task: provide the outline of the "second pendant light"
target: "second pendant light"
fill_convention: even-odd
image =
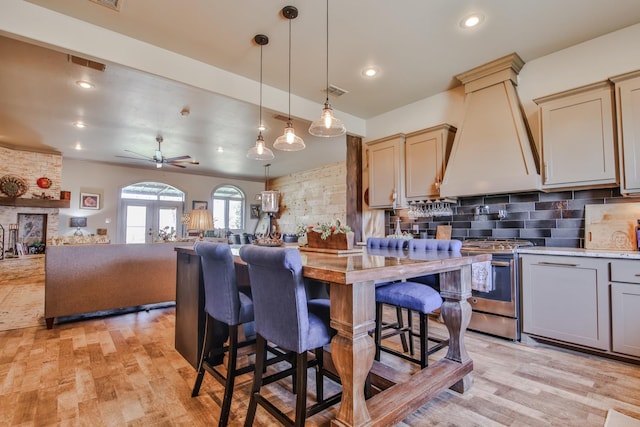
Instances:
[[[306,147],[303,139],[296,135],[291,118],[291,37],[291,21],[298,16],[298,11],[296,7],[292,6],[285,6],[282,10],[282,15],[289,20],[289,44],[288,77],[289,88],[288,93],[289,100],[288,104],[288,118],[284,133],[275,140],[273,147],[276,149],[284,151],[298,151],[303,149]]]

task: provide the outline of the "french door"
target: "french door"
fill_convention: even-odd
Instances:
[[[182,232],[178,222],[182,215],[183,203],[179,202],[135,200],[123,200],[123,207],[122,212],[124,216],[122,223],[124,225],[120,231],[120,241],[129,244],[137,244],[152,243],[156,240],[158,240],[158,232],[168,226],[167,230],[175,229],[176,237],[182,237]]]

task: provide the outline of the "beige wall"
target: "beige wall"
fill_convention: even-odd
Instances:
[[[279,190],[281,194],[280,203],[280,211],[276,220],[278,232],[294,234],[298,224],[311,225],[321,223],[330,222],[335,219],[340,219],[343,224],[346,220],[346,162],[339,162],[322,167],[274,179],[270,183],[270,188]]]
[[[208,201],[211,209],[211,199],[214,189],[221,185],[229,184],[238,187],[245,195],[247,201],[245,208],[246,232],[253,232],[257,221],[250,218],[249,206],[252,202],[255,195],[263,189],[264,183],[258,182],[188,174],[177,172],[170,172],[163,168],[160,172],[155,168],[148,169],[117,166],[103,163],[91,162],[69,159],[63,159],[62,184],[64,188],[72,193],[70,209],[60,209],[60,235],[72,235],[74,230],[68,227],[68,218],[74,216],[88,216],[86,232],[95,233],[96,228],[107,228],[112,243],[122,243],[117,238],[117,226],[122,217],[119,208],[119,193],[122,188],[133,183],[148,181],[162,182],[173,186],[186,193],[185,212],[190,212],[193,200]],[[95,210],[79,209],[78,195],[81,190],[92,191],[102,195],[101,210]]]
[[[613,76],[640,69],[640,23],[528,62],[524,66],[519,75],[517,90],[531,128],[535,142],[539,147],[537,107],[533,99],[588,84],[603,81]],[[464,90],[462,86],[435,95],[367,120],[367,132],[364,142],[399,133],[406,133],[445,123],[458,127],[463,114]]]

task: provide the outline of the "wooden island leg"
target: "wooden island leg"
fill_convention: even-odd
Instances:
[[[355,283],[351,285],[331,284],[330,296],[331,302],[331,326],[338,331],[331,343],[331,352],[333,361],[342,383],[342,399],[336,419],[331,421],[333,426],[358,426],[366,424],[371,418],[368,411],[364,393],[365,383],[368,373],[372,367],[375,353],[375,345],[373,340],[367,333],[375,328],[375,287],[373,281]]]
[[[466,350],[464,340],[464,336],[472,315],[472,310],[470,305],[467,300],[471,295],[471,265],[467,265],[457,271],[445,272],[440,274],[441,295],[444,300],[441,310],[442,316],[449,333],[449,345],[447,354],[445,358],[459,363],[463,363],[471,360]],[[451,389],[462,394],[469,389],[474,381],[471,372],[463,378],[452,386]]]

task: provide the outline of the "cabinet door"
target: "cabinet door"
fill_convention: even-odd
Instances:
[[[640,285],[624,283],[611,283],[611,290],[612,350],[615,352],[640,357]]]
[[[439,187],[443,177],[447,159],[455,133],[455,129],[447,125],[443,125],[406,135],[405,150],[405,165],[406,195],[407,199],[434,198],[439,197]]]
[[[540,115],[543,161],[543,188],[549,189],[555,188],[617,184],[617,163],[614,128],[613,100],[611,84],[605,82],[535,100],[540,107]]]
[[[404,135],[395,135],[395,136],[372,142],[367,144],[369,165],[369,206],[372,208],[398,208],[405,205],[404,198]]]
[[[620,152],[621,176],[621,194],[640,193],[640,71],[616,78],[612,78],[616,83],[616,91],[618,142]]]
[[[608,265],[606,260],[578,257],[522,255],[522,272],[521,276],[523,309],[523,332],[607,351],[610,343],[609,324]]]

